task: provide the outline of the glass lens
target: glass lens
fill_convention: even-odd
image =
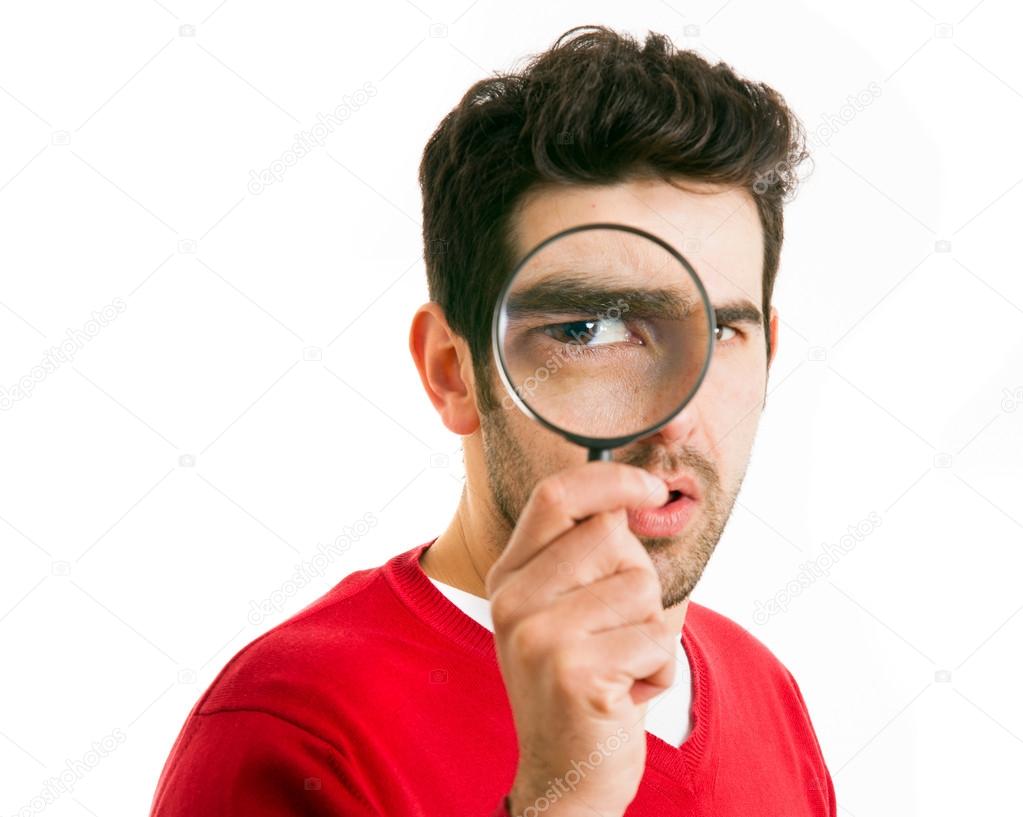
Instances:
[[[517,270],[498,308],[498,340],[508,381],[531,410],[561,430],[583,437],[608,439],[637,434],[670,418],[691,396],[699,384],[712,344],[712,331],[702,288],[688,268],[663,246],[646,236],[608,226],[567,233],[534,251]]]

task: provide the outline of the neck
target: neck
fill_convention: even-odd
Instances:
[[[428,577],[482,598],[487,598],[485,579],[487,573],[502,551],[510,532],[497,514],[481,513],[473,501],[467,482],[454,517],[446,529],[426,550],[420,560],[420,565]],[[682,629],[688,604],[688,599],[664,611],[665,615],[678,631]]]
[[[486,599],[485,576],[500,554],[510,532],[494,516],[480,521],[467,481],[454,516],[446,529],[426,551],[420,560],[420,564],[426,574],[431,578]]]

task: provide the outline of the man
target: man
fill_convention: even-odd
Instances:
[[[805,154],[801,127],[778,94],[650,33],[643,44],[602,27],[572,29],[519,73],[476,83],[431,136],[421,166],[430,301],[413,316],[409,346],[427,394],[449,430],[463,437],[466,484],[454,518],[444,533],[373,568],[352,573],[319,600],[238,652],[194,707],[167,761],[153,803],[153,817],[193,814],[248,815],[676,815],[834,817],[835,792],[801,693],[791,673],[752,634],[689,598],[725,527],[747,467],[777,343],[778,316],[770,301],[782,243],[782,206]],[[585,462],[585,451],[524,416],[505,397],[490,350],[490,321],[499,290],[517,259],[543,239],[572,225],[611,220],[662,236],[685,253],[702,279],[719,324],[709,370],[693,400],[662,429],[615,451],[615,462]]]

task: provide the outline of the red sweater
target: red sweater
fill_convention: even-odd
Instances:
[[[516,735],[491,633],[452,604],[423,573],[418,560],[431,539],[374,568],[354,572],[312,604],[247,645],[232,658],[194,706],[175,741],[154,794],[151,817],[248,817],[298,815],[313,817],[495,817],[506,814],[504,800],[518,765]],[[791,674],[763,644],[736,623],[691,601],[680,636],[691,665],[694,726],[680,748],[647,732],[646,769],[626,817],[701,815],[717,817],[836,817],[834,789],[801,693]]]

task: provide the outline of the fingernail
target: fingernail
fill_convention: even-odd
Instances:
[[[644,471],[644,474],[652,490],[656,491],[665,487],[666,483],[661,478]]]

